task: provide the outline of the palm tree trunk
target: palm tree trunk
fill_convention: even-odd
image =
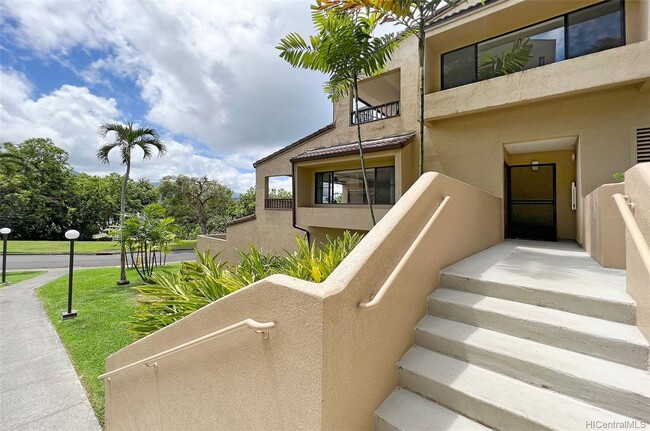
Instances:
[[[375,226],[376,222],[373,209],[371,196],[370,195],[368,185],[368,181],[365,166],[365,162],[362,145],[361,132],[360,123],[358,113],[359,113],[358,102],[358,80],[356,75],[353,80],[354,84],[354,98],[355,104],[356,120],[357,134],[360,158],[363,179],[365,192],[372,221],[373,226]]]
[[[129,151],[126,167],[127,165],[122,187],[120,201],[120,238],[121,246],[120,269],[120,280],[116,283],[119,285],[124,285],[129,284],[126,273],[126,261],[127,257],[126,252],[126,248],[123,234],[125,215],[125,205],[126,195],[130,171],[130,153]]]
[[[421,22],[419,27],[418,42],[419,64],[419,79],[420,115],[419,134],[420,144],[419,173],[420,177],[424,172],[424,86],[425,76],[424,71],[425,49],[425,43],[424,22]],[[422,9],[419,14],[422,16]]]

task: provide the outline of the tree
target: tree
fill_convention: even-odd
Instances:
[[[318,71],[329,75],[329,79],[324,86],[326,93],[335,102],[348,95],[352,90],[355,104],[355,111],[359,112],[358,101],[358,81],[360,76],[370,77],[377,74],[383,70],[392,53],[397,46],[397,39],[391,34],[380,37],[372,37],[378,22],[379,15],[358,9],[352,14],[345,13],[341,8],[318,9],[319,1],[317,6],[312,8],[312,20],[318,34],[310,37],[308,44],[298,33],[291,33],[283,38],[277,48],[281,51],[280,56],[293,66]],[[357,139],[365,192],[373,225],[376,223],[369,191],[361,135],[360,121],[357,121]]]
[[[229,211],[229,218],[234,219],[244,217],[251,215],[255,213],[256,199],[256,192],[255,187],[250,187],[246,192],[242,194],[235,200],[231,201],[231,205]]]
[[[126,219],[120,233],[121,242],[129,251],[133,267],[144,282],[148,282],[152,276],[154,268],[163,264],[162,256],[157,257],[156,253],[165,254],[169,253],[171,244],[175,241],[177,228],[172,217],[167,217],[165,208],[155,203],[145,207],[142,212]]]
[[[232,190],[216,181],[210,180],[205,176],[201,177],[191,177],[183,175],[177,176],[167,176],[163,178],[159,187],[159,193],[162,202],[170,214],[186,228],[192,228],[198,225],[202,234],[206,234],[215,229],[219,219],[226,217],[232,194]]]
[[[66,229],[70,228],[73,210],[74,192],[72,185],[73,173],[68,161],[68,153],[58,147],[48,138],[31,138],[17,145],[7,143],[3,144],[3,159],[21,161],[0,164],[0,224],[11,227],[17,239],[42,239],[61,240]]]
[[[153,149],[156,149],[159,157],[166,155],[166,146],[160,141],[158,133],[152,128],[134,128],[133,122],[129,122],[126,126],[115,123],[106,123],[100,126],[99,131],[99,135],[104,139],[112,131],[115,135],[115,140],[111,143],[103,145],[97,152],[98,159],[103,163],[109,164],[109,153],[116,148],[119,150],[122,164],[127,166],[123,181],[120,198],[120,221],[121,233],[124,229],[124,223],[127,189],[131,167],[131,159],[132,153],[135,148],[140,148],[143,152],[143,159],[147,160],[151,158]],[[126,277],[126,251],[123,239],[121,242],[120,277],[117,285],[124,285],[129,283]]]
[[[382,23],[390,22],[404,26],[407,34],[415,35],[418,40],[419,70],[419,136],[420,142],[419,175],[423,175],[424,169],[424,90],[425,78],[424,70],[425,60],[425,26],[447,9],[439,6],[443,4],[454,6],[466,0],[317,0],[319,10],[342,10],[355,15],[361,10],[370,10],[377,14]]]

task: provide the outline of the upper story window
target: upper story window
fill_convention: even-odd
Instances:
[[[322,172],[316,173],[316,196],[315,203],[320,204],[368,204],[363,184],[362,169],[351,170]],[[395,203],[395,169],[393,165],[388,167],[368,168],[366,170],[370,195],[374,204],[386,204],[391,205]]]
[[[592,6],[459,49],[442,55],[442,90],[447,89],[495,77],[517,72],[576,57],[620,46],[625,45],[624,12],[624,2],[620,0],[609,0]]]
[[[400,69],[365,79],[359,82],[358,88],[359,92],[358,99],[359,110],[355,112],[355,101],[352,99],[352,108],[350,114],[350,125],[361,124],[393,117],[400,115]]]

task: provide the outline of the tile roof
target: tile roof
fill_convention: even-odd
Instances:
[[[325,133],[326,133],[335,128],[335,123],[330,123],[322,128],[296,141],[261,159],[260,159],[253,163],[253,167],[255,168],[259,165],[280,155],[308,141]]]
[[[437,15],[426,23],[426,28],[427,30],[455,17],[472,11],[495,1],[497,0],[466,0],[468,1],[463,1],[454,6],[441,8]]]
[[[291,163],[302,161],[328,158],[345,155],[358,154],[358,142],[342,144],[333,146],[311,149],[291,159]],[[403,134],[387,137],[368,140],[362,142],[362,147],[364,151],[369,153],[394,149],[400,149],[407,145],[415,135],[415,132],[408,132]]]

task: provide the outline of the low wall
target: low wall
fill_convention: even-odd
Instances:
[[[624,183],[617,184],[604,184],[585,197],[583,214],[584,218],[583,224],[585,232],[583,247],[602,267],[625,269],[625,226],[618,209],[611,195],[617,193],[624,193]]]
[[[106,384],[106,429],[252,429],[371,430],[374,411],[397,384],[397,361],[414,343],[414,325],[426,312],[426,298],[439,285],[439,271],[446,266],[502,241],[502,203],[500,199],[440,174],[428,173],[420,178],[323,284],[317,284],[280,276],[272,276],[225,297],[181,320],[119,351],[107,359],[107,372],[248,318],[262,322],[273,321],[277,325],[266,341],[250,330],[241,330],[160,360],[157,369],[139,366],[115,375]],[[368,299],[386,280],[446,195],[452,198],[441,214],[378,307],[372,310],[358,309],[359,302]]]
[[[637,303],[637,325],[648,340],[650,340],[650,275],[642,261],[638,250],[628,232],[626,232],[626,269],[627,291]],[[634,205],[634,217],[647,243],[650,243],[650,163],[639,163],[628,170],[625,174],[625,194],[629,196],[631,201]]]

